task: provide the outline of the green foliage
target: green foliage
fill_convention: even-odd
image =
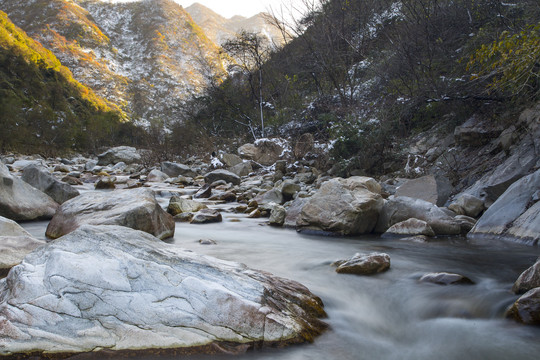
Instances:
[[[72,149],[79,150],[92,150],[104,145],[113,143],[120,140],[121,129],[130,125],[123,125],[120,113],[103,100],[98,97],[90,90],[74,80],[70,71],[61,65],[55,56],[12,24],[4,12],[0,12],[0,128],[0,151],[13,150],[23,152],[36,152],[48,155]]]
[[[530,26],[514,35],[506,31],[501,34],[499,39],[488,45],[482,45],[470,58],[467,69],[479,71],[473,75],[473,79],[484,77],[489,77],[488,89],[493,92],[508,94],[512,96],[523,96],[537,99],[540,94],[540,24]]]

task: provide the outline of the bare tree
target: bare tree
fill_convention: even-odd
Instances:
[[[239,62],[236,66],[240,67],[241,71],[248,76],[249,84],[253,97],[257,100],[260,113],[261,131],[262,137],[265,137],[264,116],[263,110],[265,103],[263,97],[263,65],[270,56],[272,47],[269,40],[262,35],[245,31],[242,31],[234,38],[226,42],[222,47],[229,55]],[[254,80],[253,73],[258,73],[258,79]]]

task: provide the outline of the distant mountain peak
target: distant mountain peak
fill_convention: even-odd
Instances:
[[[248,18],[240,15],[236,15],[228,19],[217,13],[211,9],[199,3],[195,3],[184,9],[190,14],[193,19],[204,31],[209,38],[217,44],[222,44],[233,37],[238,33],[243,30],[262,34],[269,37],[274,43],[282,43],[282,38],[281,33],[266,22],[264,17],[266,13],[260,13]]]

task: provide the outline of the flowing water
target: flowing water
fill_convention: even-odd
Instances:
[[[215,224],[197,225],[177,223],[175,237],[171,241],[199,253],[244,263],[253,268],[267,271],[302,283],[323,300],[330,329],[312,343],[279,349],[252,350],[241,356],[193,356],[188,359],[289,359],[293,360],[308,359],[372,360],[381,359],[540,359],[540,327],[521,326],[503,317],[505,309],[518,298],[509,290],[521,272],[533,264],[540,253],[540,248],[500,242],[473,244],[462,238],[444,238],[428,243],[419,243],[368,236],[345,238],[298,234],[294,230],[275,228],[265,225],[265,219],[249,219],[242,215],[224,213],[224,222]],[[391,258],[391,270],[374,276],[364,276],[337,274],[330,265],[335,260],[349,258],[357,252],[385,251]],[[425,273],[438,271],[457,272],[472,279],[476,285],[442,286],[418,282],[418,278]],[[24,224],[25,228],[37,237],[43,238],[46,222]],[[198,239],[214,239],[217,245],[200,245]],[[142,356],[138,359],[154,359],[155,357]]]

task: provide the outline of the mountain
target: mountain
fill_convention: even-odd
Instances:
[[[177,119],[180,115],[180,108],[187,97],[202,90],[211,78],[223,71],[218,48],[203,32],[186,11],[172,0],[145,0],[123,3],[113,3],[94,0],[32,0],[23,2],[16,0],[0,0],[0,9],[4,10],[17,25],[55,54],[62,63],[72,70],[74,77],[91,88],[98,94],[117,104],[135,120],[144,123],[156,120],[167,122]]]
[[[45,153],[57,149],[87,149],[107,138],[113,140],[112,130],[117,131],[121,120],[121,112],[116,106],[96,95],[92,90],[75,80],[70,70],[61,64],[57,57],[13,24],[6,14],[0,10],[0,129],[0,150],[23,150]]]
[[[198,3],[195,3],[185,9],[193,19],[205,32],[207,36],[217,44],[222,44],[233,37],[243,29],[249,32],[260,33],[277,44],[283,44],[283,39],[281,34],[277,29],[266,22],[264,13],[260,13],[248,18],[241,16],[235,16],[228,19],[216,13],[210,9]]]

